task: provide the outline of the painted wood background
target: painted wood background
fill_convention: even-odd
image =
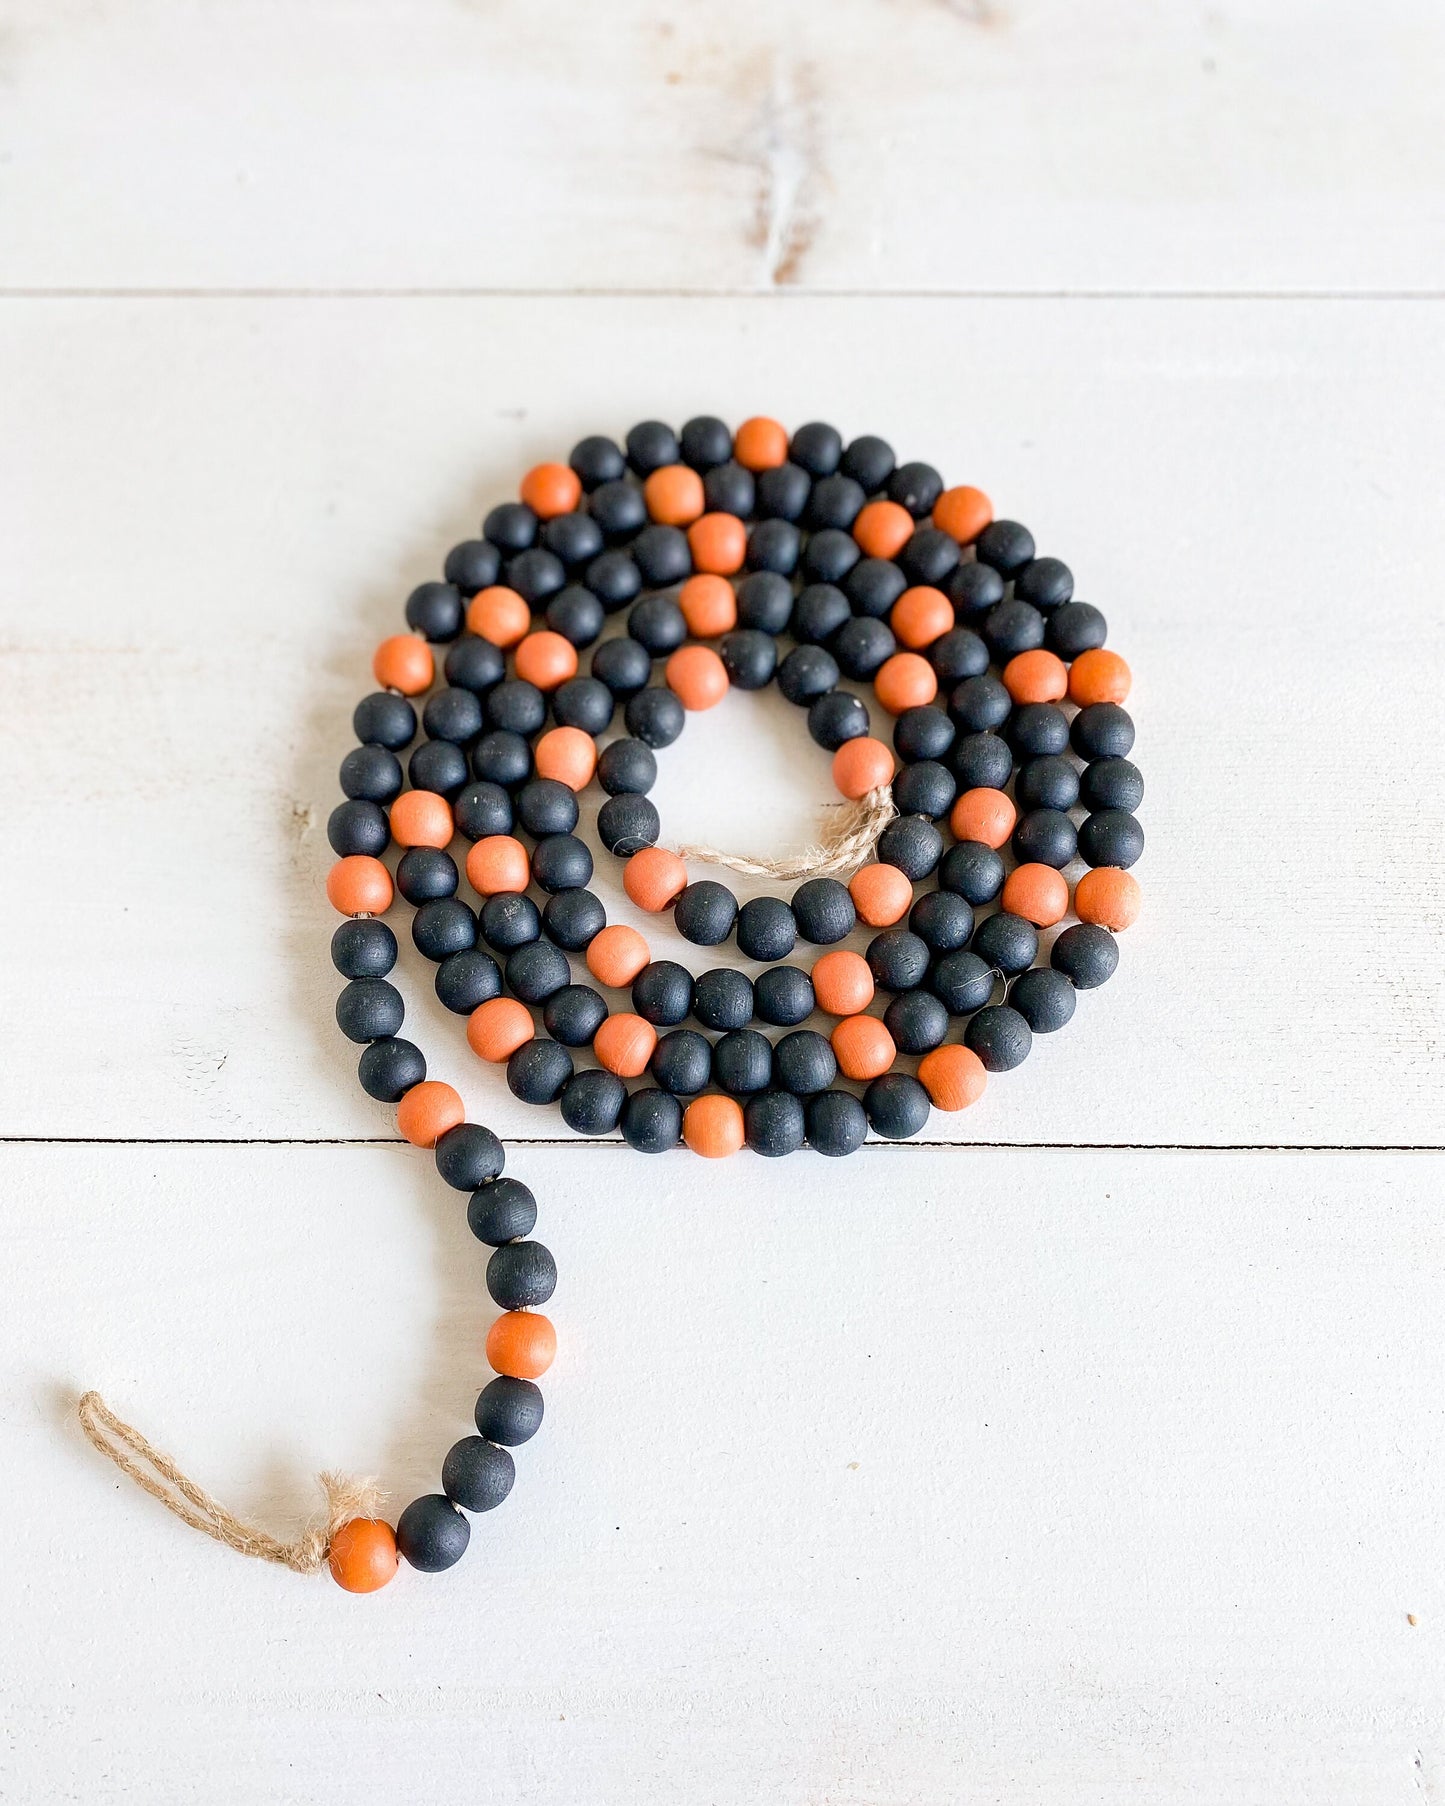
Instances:
[[[1436,7],[987,0],[562,4],[0,0],[0,653],[8,776],[0,1118],[10,1269],[1,1329],[0,1796],[27,1801],[408,1801],[466,1787],[521,1806],[640,1806],[1407,1802],[1435,1797],[1443,1771],[1445,956],[1441,423],[1445,416],[1445,18]],[[303,1515],[317,1466],[375,1470],[404,1502],[466,1426],[489,1308],[456,1204],[355,1085],[331,1015],[324,821],[370,645],[525,464],[638,417],[760,411],[874,431],[989,491],[1068,561],[1136,669],[1148,907],[1112,984],[965,1119],[933,1119],[929,1146],[716,1170],[575,1143],[480,1070],[412,965],[404,982],[434,1068],[507,1135],[563,1270],[550,1425],[460,1570],[361,1602],[214,1549],[108,1473],[72,1425],[76,1392],[94,1383],[233,1503],[281,1526]],[[830,787],[791,710],[737,695],[666,754],[657,799],[674,832],[783,848],[808,836]]]

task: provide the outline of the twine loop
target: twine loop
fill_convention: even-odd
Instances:
[[[686,845],[678,849],[681,857],[726,868],[743,875],[793,880],[853,873],[872,858],[880,833],[899,814],[889,786],[872,790],[861,798],[830,807],[831,818],[820,841],[797,854],[772,859],[731,853],[706,844]]]

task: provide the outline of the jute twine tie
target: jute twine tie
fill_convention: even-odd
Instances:
[[[114,1414],[94,1389],[80,1397],[78,1414],[83,1430],[97,1450],[184,1523],[244,1555],[276,1563],[303,1574],[315,1573],[325,1562],[334,1532],[351,1519],[375,1517],[382,1498],[374,1481],[325,1472],[317,1477],[325,1499],[325,1513],[312,1519],[295,1539],[284,1540],[240,1519],[184,1474],[167,1454],[155,1448],[141,1432]]]
[[[744,875],[794,880],[853,873],[872,858],[879,835],[898,813],[889,787],[880,787],[853,801],[831,807],[831,819],[821,840],[797,854],[773,859],[733,854],[706,844],[679,847],[679,856],[719,866]]]

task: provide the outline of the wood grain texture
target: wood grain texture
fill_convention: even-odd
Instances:
[[[1445,49],[1445,14],[1430,0],[1388,0],[1365,11],[1338,0],[1222,0],[1173,6],[1115,0],[1105,9],[1049,0],[742,0],[725,8],[640,0],[558,8],[513,0],[315,0],[229,9],[201,0],[8,0],[0,26],[0,279],[11,288],[871,289],[989,292],[1445,289],[1445,144],[1438,129],[1438,72]]]

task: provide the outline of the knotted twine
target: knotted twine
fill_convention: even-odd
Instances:
[[[726,868],[743,875],[793,880],[852,873],[872,858],[880,833],[898,814],[889,786],[872,790],[859,799],[830,807],[832,818],[821,840],[797,854],[773,859],[732,854],[706,844],[682,846],[678,855]]]
[[[355,1518],[375,1517],[382,1497],[375,1482],[324,1471],[317,1478],[325,1499],[325,1512],[312,1518],[293,1540],[282,1540],[236,1516],[181,1471],[172,1458],[154,1447],[142,1433],[112,1412],[97,1391],[88,1391],[79,1400],[77,1416],[92,1446],[183,1522],[242,1554],[279,1564],[305,1575],[317,1571],[326,1560],[332,1538],[342,1525]]]

